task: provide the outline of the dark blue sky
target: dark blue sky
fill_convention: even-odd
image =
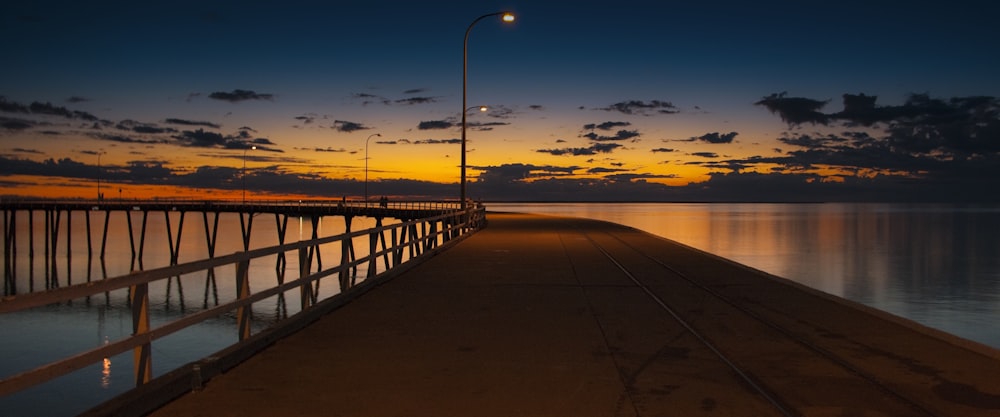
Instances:
[[[39,184],[57,184],[74,196],[100,175],[137,194],[190,194],[190,189],[232,191],[244,159],[250,167],[248,186],[262,193],[289,192],[322,196],[357,195],[357,183],[368,173],[384,194],[450,197],[457,181],[462,34],[475,17],[503,9],[517,13],[514,25],[484,19],[472,30],[469,52],[469,104],[489,104],[490,112],[471,115],[469,162],[474,197],[488,199],[796,200],[891,199],[961,199],[997,185],[1000,145],[997,98],[1000,94],[998,6],[985,0],[921,4],[897,1],[763,2],[346,2],[100,2],[39,1],[0,6],[0,33],[5,57],[0,70],[0,194],[41,195]]]

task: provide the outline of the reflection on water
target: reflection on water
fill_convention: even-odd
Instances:
[[[240,222],[236,214],[222,214],[212,249],[209,228],[197,216],[189,215],[178,233],[179,213],[154,215],[151,211],[145,228],[146,238],[141,240],[141,215],[131,215],[131,227],[124,213],[114,211],[108,219],[107,253],[103,262],[99,257],[104,216],[91,216],[89,248],[87,222],[82,212],[74,212],[72,222],[62,224],[55,249],[45,248],[43,233],[47,232],[44,216],[36,215],[31,229],[26,216],[17,218],[18,248],[13,264],[13,279],[5,283],[5,294],[38,291],[124,275],[135,268],[152,269],[171,265],[172,248],[178,264],[208,258],[210,253],[225,255],[244,250]],[[0,315],[0,327],[5,331],[0,348],[0,376],[7,377],[128,336],[132,331],[127,288],[61,304]],[[134,387],[132,352],[128,352],[109,358],[55,380],[0,399],[0,416],[74,415]],[[235,299],[235,266],[209,269],[149,284],[150,324],[154,327],[189,314],[213,307]],[[153,376],[157,376],[225,348],[238,340],[235,312],[198,324],[152,342]],[[300,273],[296,253],[250,261],[250,289],[268,288]],[[301,302],[297,289],[252,304],[252,325],[254,333],[299,311]],[[288,219],[300,223],[285,233],[284,243],[342,234],[346,228],[343,217],[324,217],[314,227],[309,219]],[[270,214],[261,214],[253,220],[248,247],[255,249],[278,245],[282,221]],[[341,256],[339,245],[326,245],[312,255],[327,267],[338,264]],[[316,283],[313,289],[320,299],[340,292],[335,280]],[[350,229],[361,230],[374,227],[375,219],[355,216]],[[356,257],[367,256],[368,247],[367,235],[355,238]],[[385,226],[398,222],[392,219],[384,219]],[[363,280],[366,272],[362,269],[357,280]]]
[[[521,211],[602,219],[635,227],[837,295],[967,338],[1000,348],[1000,327],[995,322],[1000,305],[1000,206],[861,204],[564,204],[488,204],[491,211]],[[4,336],[0,345],[0,375],[8,376],[126,336],[131,332],[131,314],[125,289],[46,308],[0,315]],[[134,217],[131,241],[122,213],[112,213],[105,262],[88,255],[85,219],[72,219],[72,244],[67,251],[63,234],[54,263],[43,250],[40,238],[34,242],[35,257],[30,261],[26,230],[19,229],[14,285],[19,293],[124,275],[139,261],[133,258],[132,244],[138,242],[139,223]],[[37,387],[0,399],[3,416],[76,414],[133,386],[133,361],[129,351]],[[235,268],[217,268],[153,284],[149,288],[152,326],[233,299]],[[153,342],[153,372],[155,376],[219,350],[237,341],[235,318],[229,315],[197,325]],[[170,265],[171,253],[164,216],[150,216],[141,264],[147,269]],[[251,288],[262,288],[298,275],[298,259],[288,258],[251,261]],[[188,218],[176,251],[180,264],[208,257],[207,226]],[[254,325],[261,327],[296,312],[301,303],[296,291],[253,304]],[[239,218],[223,214],[214,253],[221,256],[243,250]],[[277,245],[280,223],[264,215],[255,220],[250,238],[250,249]],[[318,236],[338,235],[345,228],[342,218],[328,217],[315,227]],[[314,234],[311,222],[302,220],[289,232],[285,242],[308,239]],[[329,266],[339,261],[340,253],[333,248],[315,255]],[[354,218],[353,231],[373,227],[374,219]],[[329,295],[337,292],[336,283],[325,283],[314,290]],[[367,242],[355,241],[359,257],[367,255]],[[92,219],[94,231],[102,229],[104,217]],[[39,215],[34,232],[46,230]],[[92,242],[99,251],[99,235]],[[172,225],[179,224],[173,212]]]
[[[487,205],[492,211],[516,211],[593,218],[628,225],[753,267],[962,337],[1000,348],[1000,326],[996,322],[1000,308],[1000,205],[896,204],[537,204],[494,204]]]

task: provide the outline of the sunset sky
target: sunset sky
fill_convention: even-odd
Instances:
[[[468,148],[469,197],[489,201],[531,200],[552,201],[1000,201],[1000,181],[1000,4],[993,1],[912,2],[908,1],[619,1],[241,2],[233,1],[75,2],[42,0],[0,5],[0,196],[96,197],[99,178],[105,198],[240,198],[244,182],[249,198],[361,198],[365,190],[366,160],[369,194],[424,199],[458,199],[462,100],[462,38],[470,22],[487,13],[510,9],[518,18],[511,25],[491,17],[475,24],[469,39],[468,104],[489,106],[488,112],[469,111]]]

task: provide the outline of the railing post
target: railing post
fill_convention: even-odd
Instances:
[[[309,248],[303,247],[298,249],[299,269],[299,279],[307,277],[310,273],[311,265],[311,259],[309,259]],[[303,282],[300,286],[301,306],[301,311],[304,311],[312,305],[314,298],[312,288],[312,284],[309,282]]]
[[[242,300],[248,298],[250,294],[248,272],[250,259],[239,260],[236,266],[237,268],[236,273],[237,299]],[[250,322],[252,309],[250,305],[241,305],[237,310],[238,330],[240,342],[250,337]]]
[[[350,280],[350,268],[345,267],[350,261],[350,252],[352,248],[352,239],[350,238],[349,233],[344,235],[344,237],[341,241],[341,250],[342,254],[340,264],[341,269],[339,275],[340,292],[343,293],[349,288]]]
[[[15,270],[16,272],[16,225],[15,216],[16,210],[10,210],[8,215],[8,210],[4,210],[4,291],[3,296],[17,294]]]
[[[382,217],[378,217],[376,220],[376,226],[378,230],[378,237],[380,238],[383,250],[384,251],[383,256],[385,268],[387,270],[391,268],[389,260],[389,251],[386,243],[385,234],[385,228],[382,223]]]
[[[145,334],[149,332],[150,328],[148,284],[145,283],[136,285],[130,287],[133,336],[137,336]],[[135,385],[140,386],[150,381],[152,377],[151,352],[151,344],[148,340],[147,342],[133,349],[134,365]]]
[[[391,231],[391,239],[393,243],[393,250],[392,248],[393,256],[392,258],[393,262],[393,266],[400,265],[405,249],[403,244],[405,240],[406,234],[405,226],[400,226],[398,227],[394,227]]]

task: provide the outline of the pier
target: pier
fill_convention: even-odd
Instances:
[[[126,229],[131,253],[131,270],[144,270],[144,259],[150,216],[162,216],[167,230],[155,237],[166,238],[171,266],[178,263],[185,221],[189,213],[203,221],[205,243],[210,257],[215,257],[220,213],[238,214],[243,251],[249,251],[255,217],[262,214],[272,215],[278,231],[276,245],[285,244],[288,221],[291,217],[308,218],[312,225],[312,239],[317,239],[317,224],[323,216],[343,217],[347,234],[352,232],[352,220],[359,216],[375,218],[377,228],[388,218],[404,221],[433,217],[458,210],[459,204],[455,202],[405,201],[377,203],[341,200],[257,201],[133,200],[51,200],[7,199],[0,202],[3,220],[4,297],[34,291],[34,278],[27,291],[17,286],[16,261],[19,248],[29,250],[29,260],[35,259],[36,237],[43,248],[37,256],[45,259],[44,281],[46,290],[73,284],[73,278],[68,268],[61,282],[56,268],[60,259],[67,262],[72,259],[74,242],[85,245],[88,260],[104,260],[107,252],[109,229],[116,228]],[[86,229],[74,236],[72,220],[77,213],[82,213]],[[356,260],[354,246],[346,247],[349,262]],[[36,215],[43,218],[42,230],[36,230]],[[22,241],[18,241],[18,225],[24,229]],[[117,223],[112,218],[112,213],[124,214]]]
[[[506,213],[489,213],[489,227],[403,269],[366,282],[366,293],[348,300],[321,302],[294,321],[297,331],[280,335],[264,332],[227,351],[185,367],[92,410],[85,415],[220,416],[318,415],[347,416],[698,416],[996,416],[1000,411],[1000,351],[808,288],[638,230],[599,221]]]
[[[374,205],[342,202],[316,202],[237,204],[171,201],[155,202],[3,201],[4,293],[0,301],[0,314],[16,313],[61,306],[91,306],[100,319],[108,308],[130,311],[131,334],[105,340],[103,344],[16,374],[0,376],[0,397],[12,394],[97,364],[108,366],[111,356],[132,352],[135,387],[142,387],[157,379],[153,372],[153,343],[209,321],[231,324],[237,347],[292,331],[295,319],[315,315],[319,304],[342,303],[368,290],[377,276],[404,271],[413,263],[452,246],[485,226],[485,208],[475,204],[462,211],[455,202],[399,202]],[[93,241],[106,241],[109,229],[128,229],[127,238],[131,247],[132,267],[126,275],[92,277],[89,273],[95,255]],[[201,214],[204,224],[207,258],[186,262],[178,261],[186,213]],[[149,235],[166,241],[170,259],[166,266],[144,269],[142,259],[149,214],[163,214],[163,229]],[[17,250],[28,249],[28,265],[35,266],[35,213],[44,217],[42,243],[45,261],[44,288],[36,288],[34,271],[28,268],[28,277],[17,276]],[[241,240],[241,251],[217,255],[219,214],[239,215],[239,235],[224,238]],[[277,240],[272,246],[250,247],[250,236],[255,215],[274,214]],[[312,224],[310,236],[286,244],[287,219],[295,215]],[[74,281],[69,273],[72,253],[83,245],[86,240],[87,279]],[[346,230],[332,235],[319,235],[317,225],[322,217],[340,217]],[[183,287],[203,287],[204,299],[185,305],[185,299],[197,294],[184,293]],[[82,239],[74,239],[70,222],[74,217],[86,221]],[[366,216],[373,227],[352,231],[351,218]],[[105,214],[100,227],[91,228],[91,212]],[[56,267],[63,263],[66,273],[60,280]],[[103,267],[104,247],[102,242],[99,260]],[[141,227],[134,228],[133,215],[137,216]],[[67,226],[60,227],[64,213]]]

